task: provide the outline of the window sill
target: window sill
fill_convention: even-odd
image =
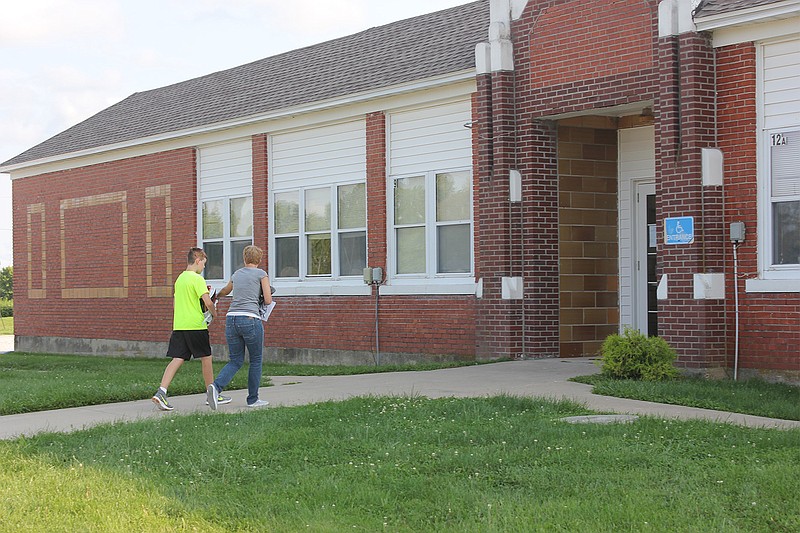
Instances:
[[[275,291],[274,296],[279,297],[326,296],[370,296],[372,292],[372,286],[364,284],[361,280],[349,280],[345,282],[339,281],[272,281]],[[477,285],[473,279],[467,279],[395,280],[380,286],[380,296],[397,295],[476,295]]]
[[[800,293],[800,279],[747,279],[745,282],[745,291],[749,293]]]
[[[275,289],[274,297],[293,296],[367,296],[371,295],[371,287],[358,280],[357,282],[353,281],[342,282],[340,281],[331,281],[323,282],[319,281],[287,282],[272,282]]]
[[[474,280],[470,279],[447,279],[417,280],[393,280],[388,284],[380,286],[380,295],[475,295],[477,286]]]

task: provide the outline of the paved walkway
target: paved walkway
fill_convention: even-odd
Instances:
[[[567,381],[571,377],[596,373],[598,369],[590,358],[546,359],[506,362],[431,371],[398,372],[347,376],[278,376],[270,378],[274,386],[262,388],[261,397],[275,406],[291,406],[331,400],[342,400],[356,396],[371,395],[424,396],[432,398],[447,397],[481,397],[502,394],[575,400],[598,412],[655,416],[672,419],[701,419],[755,427],[800,428],[800,422],[773,419],[755,416],[602,396],[591,394],[591,386]],[[29,436],[41,432],[67,432],[103,423],[129,421],[197,412],[210,412],[203,394],[169,397],[176,410],[168,413],[159,411],[149,399],[136,401],[5,416],[0,417],[0,439],[8,439],[23,435]],[[246,390],[227,391],[233,398],[233,403],[218,408],[220,412],[235,412],[248,409],[245,405]]]
[[[10,352],[14,350],[14,335],[0,335],[0,353]]]

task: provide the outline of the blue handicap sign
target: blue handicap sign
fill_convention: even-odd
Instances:
[[[694,217],[690,216],[684,217],[673,217],[665,219],[665,244],[669,245],[674,244],[690,244],[694,242]]]

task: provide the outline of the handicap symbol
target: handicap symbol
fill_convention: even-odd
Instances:
[[[684,229],[683,228],[680,221],[678,221],[676,222],[675,233],[679,234],[684,233]]]

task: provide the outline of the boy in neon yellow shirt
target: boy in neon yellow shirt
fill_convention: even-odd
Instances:
[[[151,399],[161,410],[173,410],[167,399],[167,388],[183,363],[193,358],[200,358],[203,377],[207,388],[213,381],[213,371],[208,327],[200,303],[201,299],[214,318],[216,318],[216,307],[210,297],[206,283],[202,275],[207,259],[205,252],[200,248],[191,248],[188,253],[188,265],[185,271],[180,274],[174,285],[174,300],[173,331],[170,338],[167,356],[172,358],[164,372],[159,388]]]

